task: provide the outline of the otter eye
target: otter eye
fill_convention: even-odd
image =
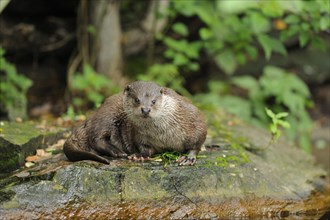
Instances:
[[[153,105],[154,104],[156,103],[156,100],[153,100],[151,101]]]
[[[134,100],[136,104],[140,104],[140,99],[139,98],[135,98]]]

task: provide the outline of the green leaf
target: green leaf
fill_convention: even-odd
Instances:
[[[266,113],[271,119],[275,118],[275,114],[270,110],[271,109],[265,108]]]
[[[223,81],[212,80],[208,82],[208,87],[212,94],[221,94],[228,93],[229,89],[229,87],[228,83],[223,82]]]
[[[310,138],[309,134],[303,134],[305,135],[300,135],[299,140],[300,146],[305,152],[310,153],[311,151],[311,145]]]
[[[176,54],[174,50],[170,49],[168,49],[164,52],[164,56],[167,58],[173,58],[175,55]]]
[[[188,29],[185,24],[181,23],[182,22],[179,22],[175,23],[172,27],[173,31],[183,36],[188,36],[189,32]]]
[[[312,46],[319,49],[323,51],[325,51],[327,47],[325,42],[321,37],[317,36],[313,36],[313,38],[311,40]]]
[[[165,37],[164,39],[164,43],[170,48],[176,51],[185,52],[189,46],[188,42],[186,41],[188,40],[176,40],[169,37]]]
[[[236,85],[249,91],[257,90],[261,89],[259,87],[259,85],[256,79],[250,76],[238,76],[240,77],[235,77],[232,79],[232,83]]]
[[[290,91],[285,91],[285,93],[283,93],[282,102],[289,108],[290,112],[294,112],[296,113],[300,112],[304,110],[304,100],[305,100],[301,95],[294,93]]]
[[[312,12],[316,12],[320,11],[320,8],[318,3],[316,2],[318,1],[304,1],[303,0],[304,4],[303,6],[306,11],[310,13]]]
[[[287,16],[284,20],[286,23],[291,24],[296,24],[300,22],[300,18],[296,15],[295,14],[291,14]]]
[[[197,10],[198,6],[195,5],[197,4],[191,4],[191,2],[189,1],[173,1],[173,5],[175,9],[185,16],[189,17],[195,15]]]
[[[273,135],[277,133],[278,133],[278,129],[276,125],[274,124],[270,124],[269,128],[270,130]]]
[[[265,35],[261,35],[257,38],[263,49],[264,50],[266,59],[269,60],[271,55],[272,51],[271,41],[269,37]]]
[[[279,119],[278,124],[285,128],[290,128],[290,123],[286,121],[280,120]]]
[[[213,33],[209,28],[202,28],[199,30],[199,34],[202,40],[209,40],[211,37],[212,39]]]
[[[1,46],[0,48],[0,58],[2,58],[5,53],[5,51]]]
[[[296,75],[292,73],[287,73],[286,76],[286,80],[290,86],[291,91],[300,95],[305,98],[309,98],[310,96],[310,92],[308,87],[305,82]]]
[[[190,70],[194,71],[198,71],[200,66],[199,65],[199,64],[195,62],[190,62],[192,63],[188,63],[190,64],[188,65]]]
[[[83,90],[87,87],[88,83],[87,82],[82,75],[77,73],[77,75],[76,73],[73,77],[72,84],[72,88],[75,89],[79,90]]]
[[[290,25],[290,27],[288,29],[281,31],[280,36],[280,40],[283,41],[284,41],[290,38],[290,37],[294,36],[298,33],[300,33],[301,29],[300,31],[300,26],[296,24],[292,24],[294,25]]]
[[[225,50],[225,51],[217,55],[215,58],[216,63],[217,63],[222,70],[224,70],[224,72],[228,74],[232,74],[236,69],[238,65],[236,61],[235,57],[232,51],[230,50]]]
[[[301,27],[302,30],[308,31],[312,28],[311,27],[308,23],[301,23],[300,27]]]
[[[215,1],[217,5],[217,9],[220,13],[231,14],[237,14],[242,13],[251,9],[252,8],[256,8],[257,4],[258,4],[257,1],[238,0],[232,1],[228,1],[228,0],[226,1]]]
[[[215,17],[214,9],[213,9],[211,4],[202,4],[196,7],[196,13],[202,21],[208,25],[212,25],[213,22]]]
[[[91,100],[94,104],[96,106],[102,102],[104,97],[99,93],[98,92],[90,91],[91,92],[87,93],[87,96],[89,100]]]
[[[73,99],[73,104],[77,106],[82,106],[83,102],[83,100],[81,98],[75,97]]]
[[[317,0],[317,2],[319,6],[319,11],[322,13],[328,14],[329,16],[330,12],[330,2],[327,0]]]
[[[187,59],[187,57],[180,53],[177,53],[174,57],[173,62],[174,64],[180,66],[185,65],[189,63],[189,59]]]
[[[278,40],[274,38],[272,38],[266,35],[259,35],[257,38],[259,42],[264,50],[267,61],[268,60],[270,59],[272,51],[275,51],[283,55],[286,55],[287,53],[285,48],[282,43]]]
[[[283,44],[278,39],[272,38],[270,39],[272,39],[271,43],[273,51],[275,51],[283,55],[287,55],[287,52]]]
[[[276,118],[280,119],[281,118],[282,118],[286,117],[290,114],[286,112],[281,112],[277,114],[276,113]]]
[[[249,55],[251,56],[254,61],[257,57],[258,53],[258,52],[256,48],[253,46],[247,45],[246,44],[245,49],[248,54]]]
[[[199,42],[193,42],[189,43],[189,44],[184,51],[182,51],[186,56],[192,59],[198,59],[199,55],[199,52],[201,45]]]
[[[251,26],[253,33],[258,34],[264,33],[270,30],[270,24],[269,19],[268,19],[259,12],[251,12],[253,13],[249,13],[250,21],[251,22]]]
[[[244,65],[246,62],[247,61],[246,56],[244,53],[237,53],[236,55],[236,59],[239,63],[240,65]]]
[[[222,96],[221,101],[219,104],[226,110],[231,113],[237,115],[246,120],[248,120],[251,118],[252,112],[251,107],[251,103],[248,101],[242,98],[236,96],[226,95],[227,96]],[[244,111],[241,110],[244,109]]]
[[[282,16],[284,12],[284,8],[280,5],[280,1],[260,1],[259,4],[262,11],[266,16],[273,17],[278,17]]]

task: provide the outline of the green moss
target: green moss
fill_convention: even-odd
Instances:
[[[5,160],[1,160],[0,167],[0,171],[4,171],[9,170],[13,167],[15,167],[19,166],[19,159],[18,155],[13,155],[12,157],[8,157],[11,159]]]
[[[54,190],[61,191],[64,189],[62,185],[58,184],[54,184],[56,185],[52,185],[54,186],[52,187]]]
[[[24,122],[20,123],[14,122],[4,122],[0,121],[0,152],[1,150],[0,159],[0,172],[9,172],[17,169],[25,163],[25,158],[30,155],[34,155],[37,148],[45,148],[49,144],[55,143],[58,139],[62,137],[64,129],[60,128],[50,131],[45,130],[37,128],[37,124],[33,122]]]
[[[176,151],[172,152],[166,152],[152,156],[153,159],[157,161],[158,160],[163,162],[165,167],[166,166],[173,164],[171,163],[175,161],[179,158],[179,157],[183,155],[183,154],[179,152],[175,152]]]
[[[14,199],[15,200],[11,200],[2,204],[2,208],[5,209],[10,209],[19,208],[20,206],[19,202],[18,201]]]
[[[169,194],[164,189],[162,185],[163,180],[168,174],[162,171],[154,172],[137,167],[127,170],[124,174],[125,176],[123,184],[123,198],[129,200],[152,199],[158,199],[166,197]]]
[[[244,137],[234,137],[233,131],[230,130],[230,124],[240,124],[244,122],[226,113],[219,108],[209,108],[204,108],[204,113],[208,126],[208,136],[212,139],[212,143],[216,145],[218,141],[220,147],[227,146],[228,152],[220,157],[208,158],[206,164],[211,165],[215,165],[225,167],[229,166],[231,164],[237,164],[248,163],[250,160],[248,155],[244,147],[248,143],[248,139]]]
[[[36,128],[35,124],[31,123],[26,123],[6,122],[2,122],[0,128],[1,128],[1,132],[0,133],[1,137],[14,144],[18,145],[22,145],[28,142],[31,138],[35,138],[41,134],[41,130],[37,128]]]

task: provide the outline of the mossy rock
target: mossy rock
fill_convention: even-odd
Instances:
[[[133,162],[125,159],[117,160],[112,159],[109,165],[89,161],[69,162],[61,153],[58,161],[43,163],[31,168],[14,173],[9,177],[0,181],[0,212],[4,218],[28,218],[32,219],[45,218],[61,219],[65,218],[104,219],[110,218],[117,219],[134,219],[138,218],[163,219],[180,219],[184,218],[203,219],[217,218],[221,219],[287,217],[297,218],[316,219],[323,215],[330,207],[330,192],[328,180],[325,171],[314,165],[314,158],[284,140],[280,140],[273,145],[269,145],[269,132],[251,127],[238,120],[234,119],[233,123],[226,123],[220,119],[230,117],[213,114],[214,121],[208,125],[212,135],[208,137],[206,150],[201,152],[195,166],[179,166],[174,162],[166,165],[162,162],[153,161],[143,162]]]
[[[0,129],[0,174],[3,175],[16,169],[20,168],[25,162],[25,158],[30,155],[34,155],[36,153],[36,149],[41,149],[46,147],[49,145],[54,143],[63,136],[64,130],[59,128],[54,131],[47,131],[43,129],[38,129],[35,123],[31,122],[18,123],[16,122],[1,122]]]

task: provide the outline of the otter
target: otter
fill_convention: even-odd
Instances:
[[[161,86],[153,82],[143,81],[135,81],[125,87],[124,91],[109,97],[105,101],[84,123],[75,129],[64,145],[63,150],[69,161],[92,160],[109,164],[109,160],[102,156],[107,156],[117,158],[126,158],[138,160],[150,157],[155,154],[170,151],[176,151],[186,154],[177,160],[180,165],[194,165],[196,161],[196,157],[206,139],[207,129],[203,116],[199,109],[193,105],[189,99],[176,93],[175,91],[169,88]]]

